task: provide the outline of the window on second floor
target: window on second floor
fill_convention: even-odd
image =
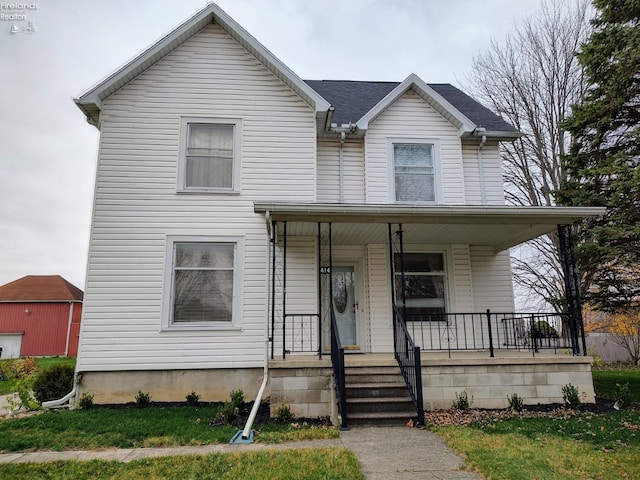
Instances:
[[[389,187],[391,200],[398,203],[435,203],[438,198],[437,163],[436,146],[435,142],[421,141],[391,141],[389,151],[392,176]]]
[[[178,186],[178,191],[211,192],[231,193],[240,191],[240,150],[241,124],[239,119],[182,118],[180,136],[180,156]]]

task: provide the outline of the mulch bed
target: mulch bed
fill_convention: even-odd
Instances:
[[[596,397],[596,404],[584,404],[577,410],[570,409],[561,404],[528,405],[520,412],[512,412],[507,409],[494,410],[488,409],[450,410],[436,410],[424,412],[427,426],[467,426],[471,424],[488,424],[497,421],[515,418],[527,418],[546,417],[559,419],[572,417],[583,413],[600,414],[615,411],[613,401]]]

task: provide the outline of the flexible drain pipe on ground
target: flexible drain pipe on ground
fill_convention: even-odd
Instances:
[[[270,240],[272,237],[272,227],[269,210],[265,215],[267,227],[267,241],[266,270],[267,274],[266,289],[266,298],[267,300],[265,327],[264,364],[263,380],[244,428],[242,431],[238,431],[232,438],[229,443],[234,444],[253,443],[253,433],[251,428],[259,409],[262,397],[268,381],[269,342],[269,333],[268,329],[269,321],[270,273]]]
[[[72,390],[62,398],[55,400],[47,401],[42,403],[42,406],[46,408],[57,406],[59,406],[69,401],[74,397],[75,397],[76,391],[76,386],[74,386]]]

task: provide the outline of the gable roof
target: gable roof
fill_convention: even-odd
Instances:
[[[305,101],[315,109],[317,116],[323,119],[330,107],[329,103],[320,95],[310,87],[290,69],[220,8],[214,2],[209,4],[168,34],[152,45],[136,57],[108,76],[74,100],[76,104],[85,114],[90,124],[97,125],[103,100],[133,79],[169,53],[189,39],[212,22],[218,25],[269,69]]]
[[[304,81],[298,76],[214,3],[208,5],[144,51],[74,100],[77,105],[85,114],[89,123],[97,126],[102,105],[102,101],[213,22],[219,26],[288,86],[315,110],[318,129],[328,129],[329,120],[339,126],[352,123],[363,133],[368,128],[368,124],[410,89],[414,91],[459,129],[460,135],[484,135],[502,138],[515,138],[521,135],[519,131],[466,94],[449,84],[427,84],[413,73],[402,82],[377,82],[310,80]]]
[[[72,284],[59,275],[29,275],[4,285],[0,286],[0,302],[26,302],[35,301],[40,302],[45,301],[56,302],[83,301],[83,291]]]
[[[501,136],[515,136],[521,134],[518,130],[500,117],[460,90],[450,84],[420,84],[421,80],[416,75],[411,75],[403,82],[383,82],[332,80],[304,80],[335,107],[332,121],[340,126],[348,123],[363,125],[359,122],[368,115],[372,116],[380,113],[409,89],[424,90],[421,93],[436,103],[442,102],[453,112],[457,111],[460,115],[477,128],[483,128],[490,133],[496,133],[500,132]],[[373,108],[377,106],[381,107],[377,113]],[[370,117],[366,123],[374,119]]]

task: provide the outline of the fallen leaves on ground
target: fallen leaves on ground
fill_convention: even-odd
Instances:
[[[471,424],[486,424],[500,420],[544,417],[562,419],[576,416],[581,412],[563,408],[560,408],[542,412],[538,411],[528,411],[514,412],[507,410],[456,410],[452,409],[448,410],[436,410],[425,412],[425,421],[428,426],[467,426]]]

